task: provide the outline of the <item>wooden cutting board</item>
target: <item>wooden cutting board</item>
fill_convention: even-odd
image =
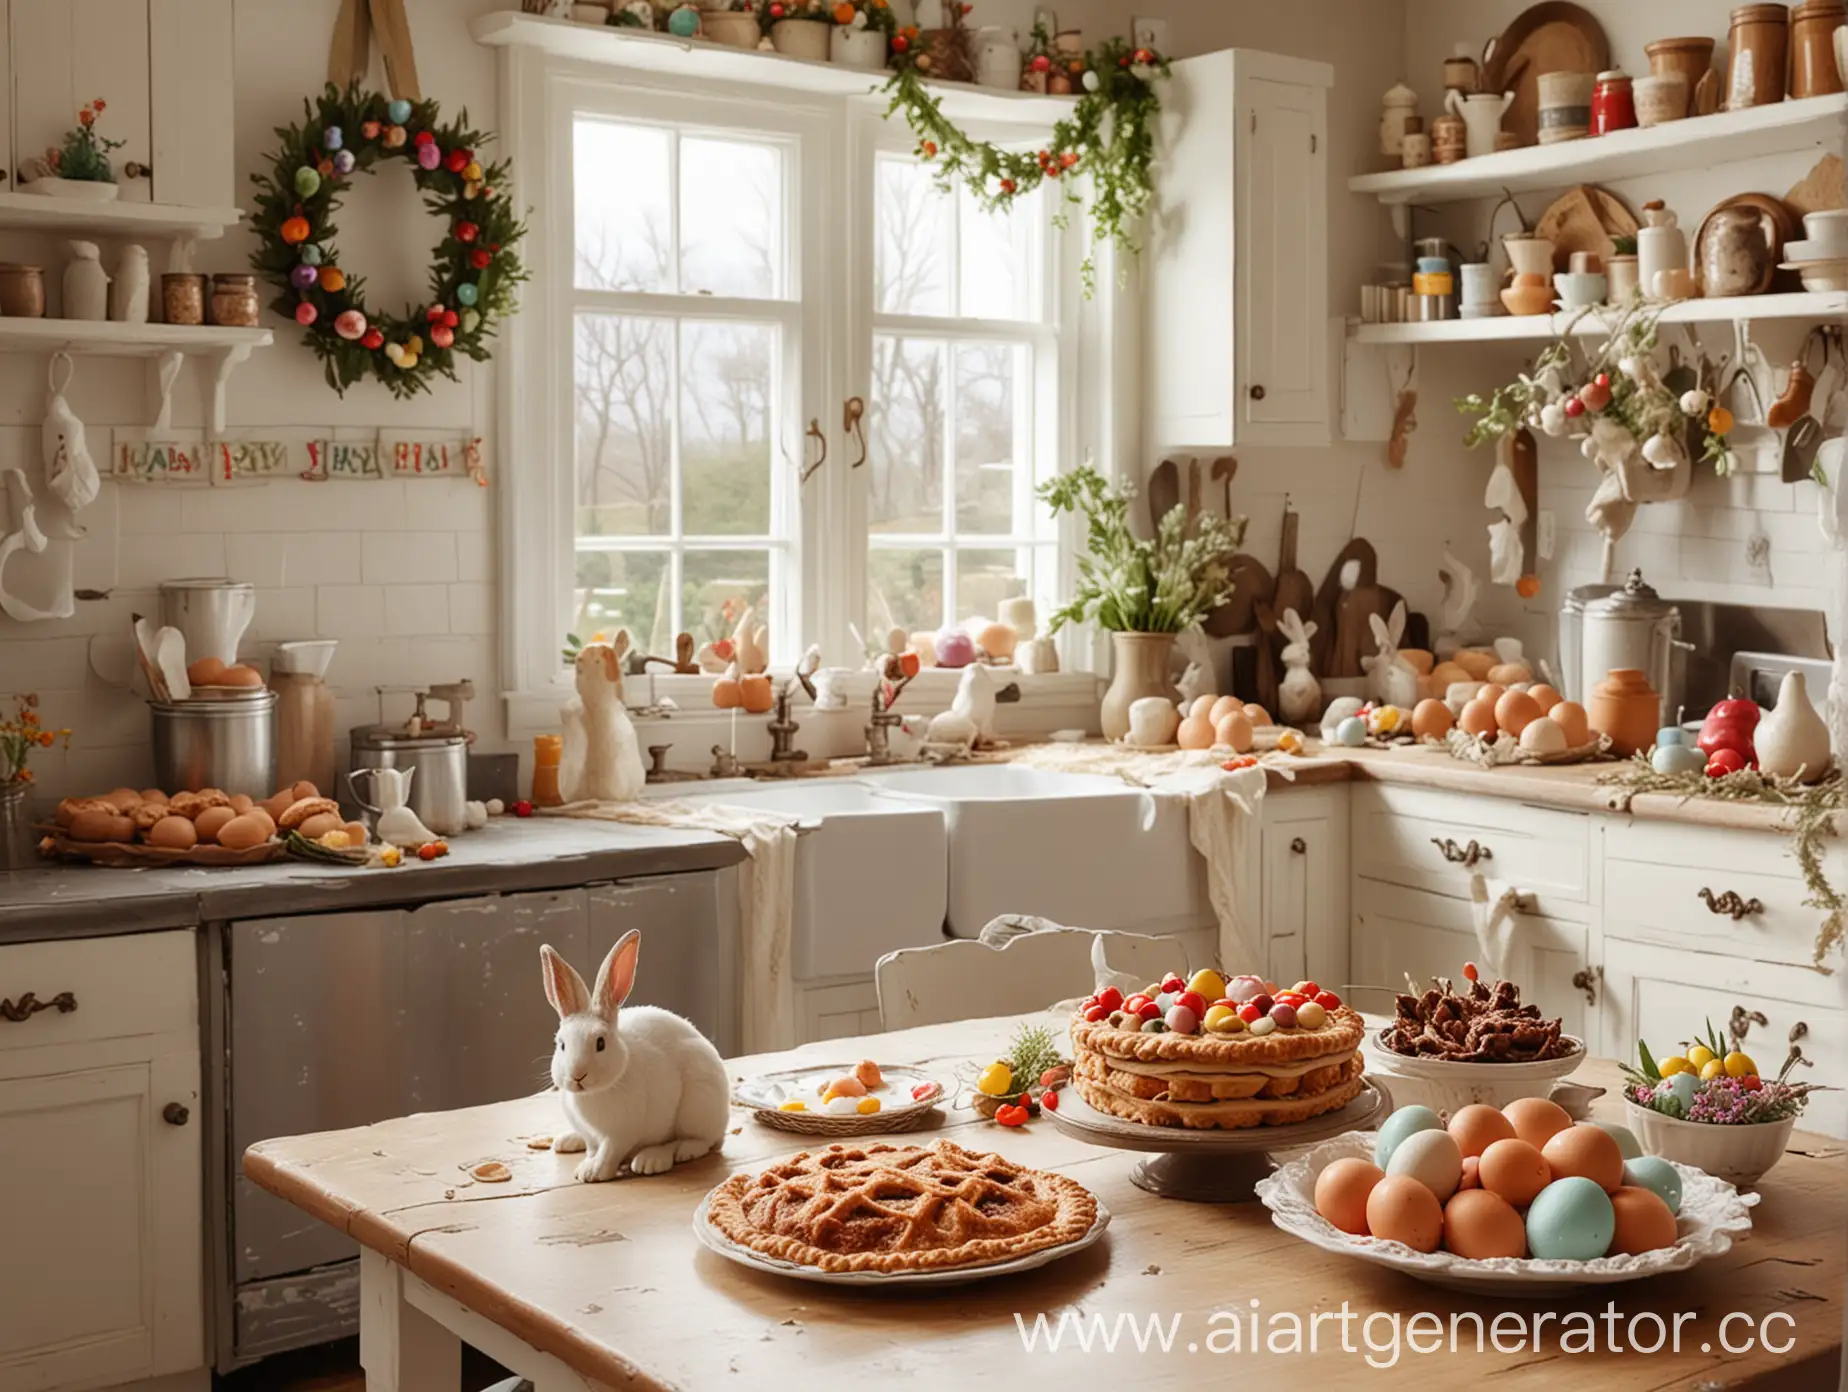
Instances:
[[[1312,616],[1318,627],[1311,641],[1311,671],[1318,676],[1343,676],[1329,666],[1337,641],[1336,626],[1341,603],[1346,595],[1341,583],[1342,572],[1351,562],[1356,571],[1354,587],[1374,585],[1377,581],[1378,567],[1377,553],[1371,543],[1358,536],[1349,542],[1334,559],[1315,597]]]
[[[1844,162],[1839,156],[1831,154],[1823,157],[1800,182],[1789,191],[1783,201],[1799,218],[1813,212],[1843,209],[1848,206],[1848,183],[1844,176]]]
[[[1256,626],[1255,605],[1260,602],[1270,602],[1275,584],[1269,570],[1256,558],[1245,553],[1237,553],[1229,564],[1235,589],[1232,599],[1209,614],[1203,624],[1204,631],[1211,637],[1224,638],[1252,632]]]
[[[1635,237],[1639,226],[1637,219],[1616,195],[1596,186],[1580,185],[1560,197],[1544,213],[1536,226],[1536,235],[1552,240],[1555,248],[1555,271],[1568,272],[1571,254],[1575,252],[1591,252],[1605,264],[1615,252],[1614,239],[1620,236]]]
[[[1537,144],[1540,75],[1553,72],[1579,72],[1595,74],[1611,68],[1609,42],[1599,21],[1583,7],[1570,3],[1535,4],[1518,16],[1484,54],[1482,90],[1486,92],[1514,91],[1516,97],[1504,117],[1502,128],[1515,134],[1523,147]]]

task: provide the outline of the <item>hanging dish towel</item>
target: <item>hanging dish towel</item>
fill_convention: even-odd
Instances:
[[[683,828],[728,836],[740,842],[749,857],[740,868],[739,919],[742,950],[742,1025],[743,1053],[774,1052],[794,1047],[797,1041],[793,985],[790,972],[797,819],[724,804],[701,805],[667,800],[630,803],[582,802],[544,810],[544,814],[645,826]]]
[[[1514,947],[1514,928],[1519,909],[1519,892],[1505,882],[1490,879],[1473,870],[1470,876],[1471,912],[1480,951],[1486,967],[1496,980],[1510,980]]]

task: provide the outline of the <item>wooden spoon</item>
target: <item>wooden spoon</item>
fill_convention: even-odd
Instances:
[[[1372,545],[1363,538],[1356,537],[1349,542],[1334,559],[1315,597],[1311,616],[1318,626],[1311,643],[1311,670],[1315,675],[1334,677],[1341,675],[1330,667],[1330,658],[1336,646],[1336,623],[1340,602],[1351,588],[1376,583],[1378,568],[1377,555]],[[1344,585],[1342,572],[1352,566],[1353,577]]]

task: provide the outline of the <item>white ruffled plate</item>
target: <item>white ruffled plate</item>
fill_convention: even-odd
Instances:
[[[827,1113],[819,1099],[819,1092],[830,1080],[853,1074],[854,1064],[843,1063],[804,1067],[765,1074],[737,1082],[732,1096],[737,1104],[754,1109],[757,1120],[783,1131],[837,1137],[880,1134],[913,1128],[924,1120],[924,1114],[948,1100],[942,1082],[924,1070],[903,1065],[881,1066],[882,1086],[868,1091],[882,1103],[879,1111],[869,1115]],[[803,1100],[809,1111],[781,1112],[780,1105],[789,1099]],[[912,1097],[913,1090],[922,1086],[933,1089],[920,1099]]]
[[[1609,1256],[1586,1262],[1508,1258],[1469,1260],[1444,1252],[1419,1253],[1401,1243],[1353,1236],[1336,1229],[1316,1212],[1313,1196],[1315,1179],[1326,1166],[1341,1158],[1373,1159],[1374,1136],[1356,1131],[1318,1146],[1258,1183],[1255,1191],[1280,1228],[1324,1250],[1344,1254],[1392,1268],[1436,1286],[1468,1292],[1527,1298],[1549,1298],[1576,1287],[1624,1283],[1687,1268],[1725,1252],[1752,1228],[1748,1209],[1759,1201],[1758,1194],[1742,1195],[1730,1184],[1687,1166],[1675,1164],[1683,1183],[1683,1201],[1678,1217],[1679,1238],[1672,1247],[1634,1256]]]

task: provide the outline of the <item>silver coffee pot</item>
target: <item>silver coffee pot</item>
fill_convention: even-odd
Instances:
[[[1636,669],[1645,672],[1653,688],[1662,695],[1665,718],[1672,718],[1685,702],[1686,655],[1694,646],[1681,638],[1681,612],[1644,581],[1640,570],[1633,570],[1621,587],[1598,585],[1575,588],[1568,596],[1560,617],[1562,674],[1568,698],[1583,703],[1591,690],[1612,669]]]

